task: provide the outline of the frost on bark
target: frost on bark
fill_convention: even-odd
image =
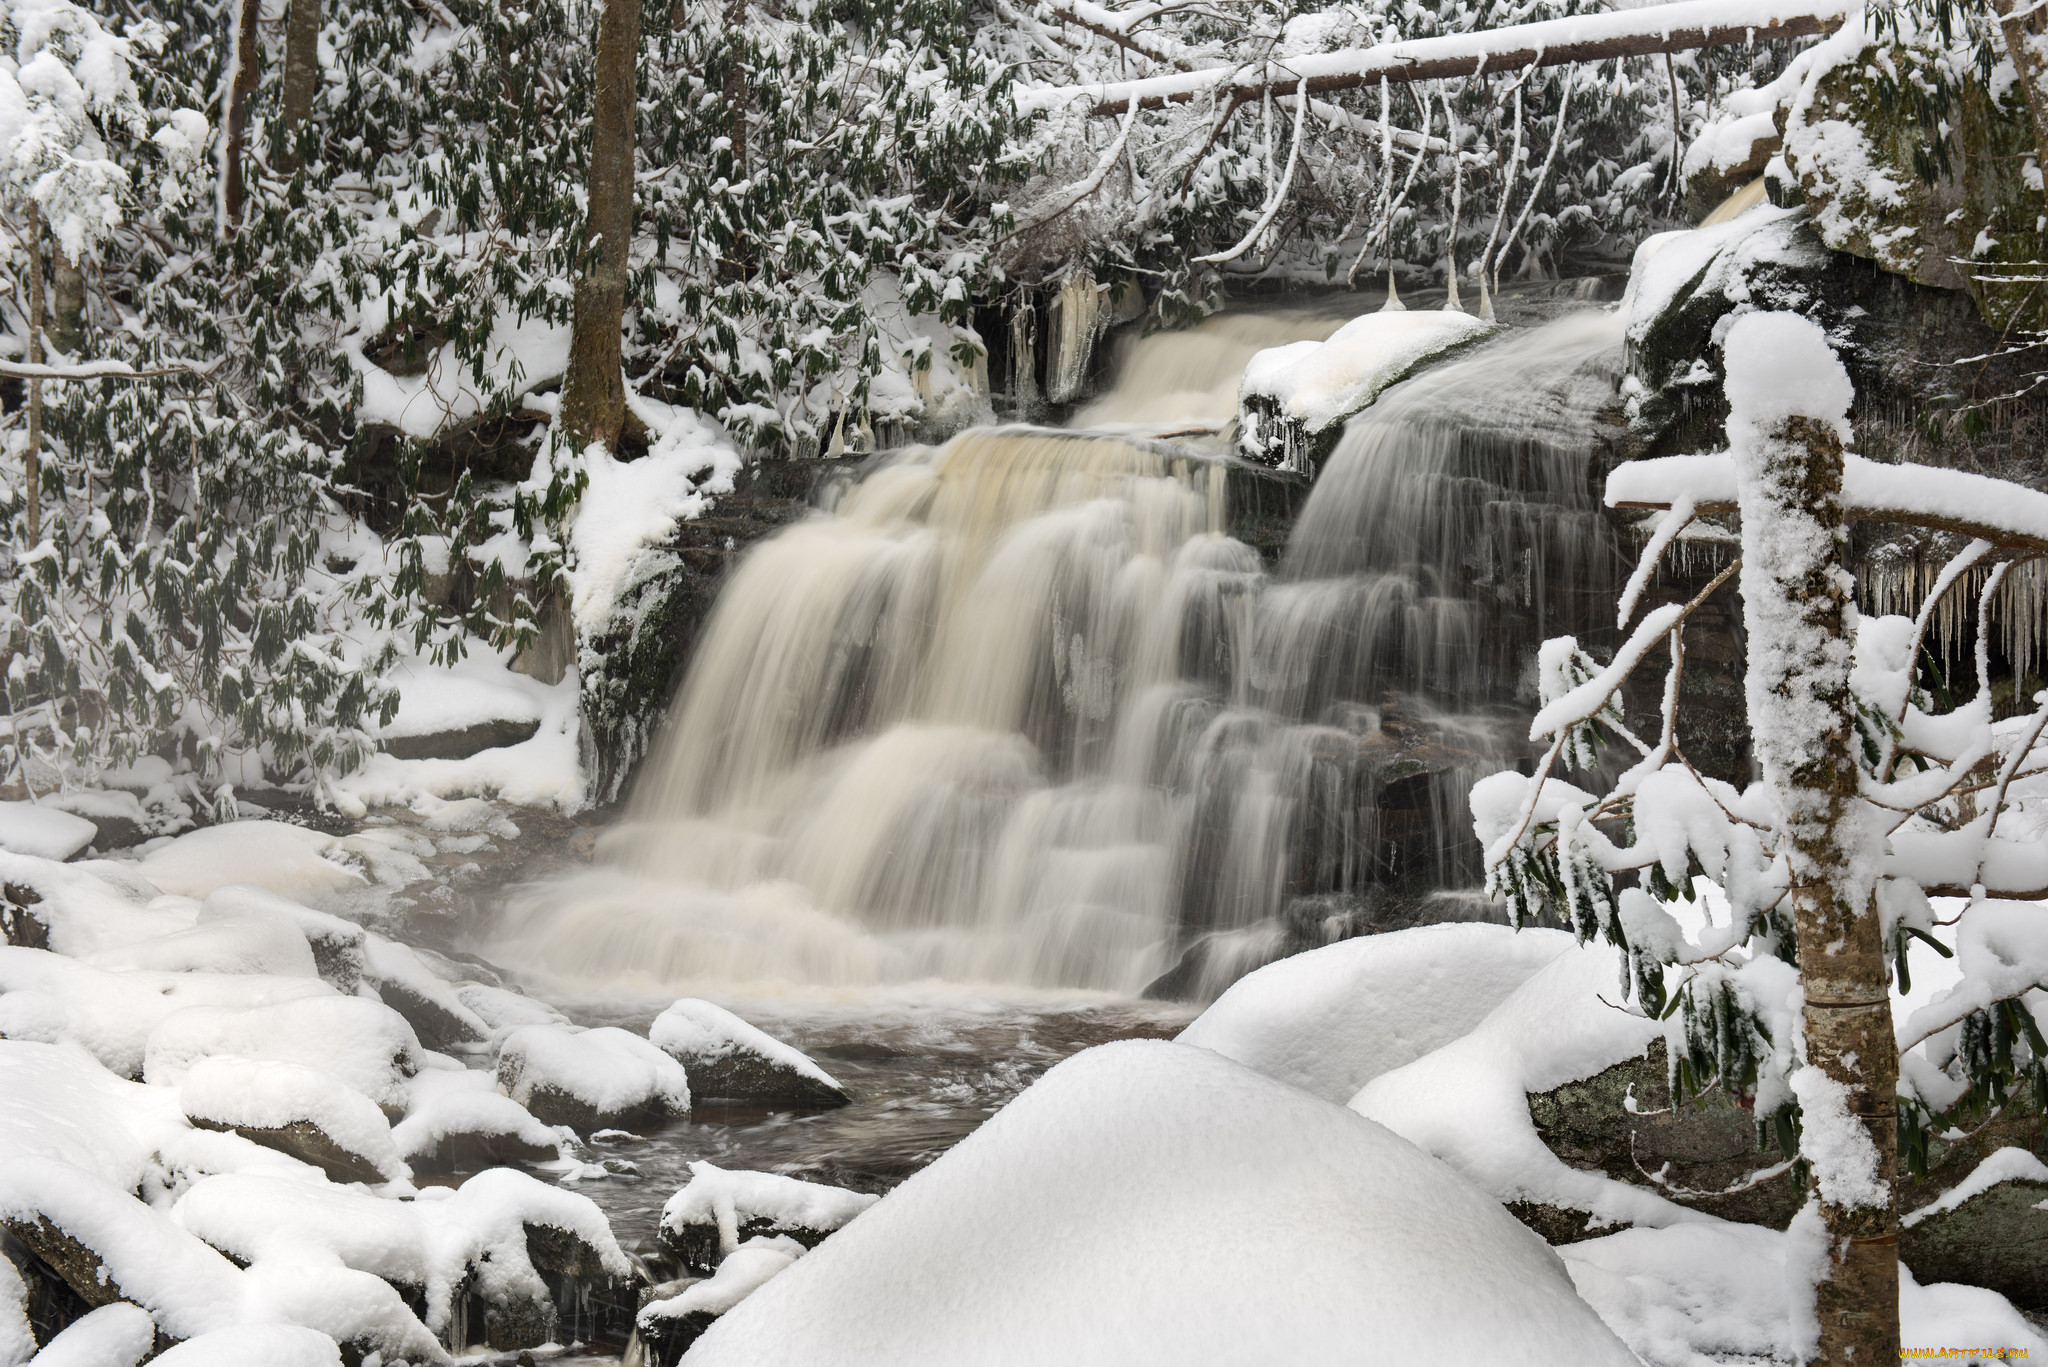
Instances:
[[[641,0],[606,0],[599,32],[588,193],[588,224],[583,262],[575,285],[573,333],[560,414],[562,430],[578,449],[594,441],[615,449],[625,420],[621,334],[634,206],[634,146]]]
[[[309,120],[322,77],[318,59],[318,41],[322,19],[322,0],[290,0],[278,125],[271,144],[272,166],[282,175],[288,176],[300,169],[299,139]]]
[[[1849,384],[1817,324],[1788,315],[1766,314],[1747,318],[1730,333],[1730,443],[1736,466],[1743,535],[1742,588],[1751,649],[1747,691],[1758,761],[1780,808],[1782,854],[1791,872],[1790,902],[1803,989],[1806,1067],[1792,1080],[1806,1107],[1801,1150],[1812,1166],[1811,1195],[1827,1237],[1816,1290],[1819,1363],[1894,1362],[1899,1344],[1896,1186],[1898,1066],[1879,913],[1873,894],[1879,851],[1860,811],[1850,676],[1854,611],[1844,559],[1843,452]],[[1752,371],[1757,389],[1745,395],[1738,367]]]

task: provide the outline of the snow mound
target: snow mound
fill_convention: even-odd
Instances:
[[[744,1098],[808,1100],[834,1105],[846,1099],[843,1086],[802,1052],[769,1035],[729,1011],[702,999],[680,998],[658,1016],[649,1028],[649,1041],[682,1063],[697,1095]]]
[[[1313,434],[1372,404],[1385,389],[1434,356],[1494,331],[1494,326],[1466,313],[1440,310],[1373,312],[1351,320],[1323,342],[1298,342],[1256,353],[1246,367],[1240,387],[1240,402],[1255,397],[1270,400],[1284,417],[1295,420]]]
[[[1572,947],[1572,937],[1563,931],[1532,929],[1519,932],[1484,922],[1434,925],[1351,939],[1276,961],[1240,979],[1180,1034],[1177,1042],[1202,1047],[1342,1105],[1367,1082],[1462,1036],[1539,969]]]
[[[1623,1367],[1636,1361],[1574,1291],[1559,1258],[1483,1193],[1379,1125],[1201,1049],[1135,1040],[1091,1049],[1059,1065],[980,1129],[717,1322],[689,1354],[693,1367],[745,1364],[1068,1364],[1235,1362],[1386,1364],[1438,1361]]]
[[[399,1110],[407,1100],[406,1082],[419,1068],[421,1047],[411,1027],[392,1009],[370,999],[330,995],[241,1008],[196,1007],[171,1014],[149,1035],[144,1057],[144,1075],[151,1084],[177,1085],[200,1059],[219,1055],[303,1065],[335,1077],[386,1109]]]
[[[342,1360],[336,1343],[323,1333],[296,1325],[274,1324],[252,1324],[214,1331],[175,1346],[152,1361],[153,1367],[341,1367]]]
[[[117,970],[135,969],[162,972],[203,972],[311,978],[319,977],[317,964],[306,935],[293,920],[267,905],[231,897],[223,903],[210,896],[200,907],[195,925],[159,936],[103,950],[90,956],[89,961],[99,967]]]
[[[386,1181],[407,1181],[412,1173],[399,1156],[388,1122],[374,1101],[330,1075],[298,1064],[213,1055],[194,1064],[182,1079],[179,1096],[184,1113],[196,1126],[270,1132],[300,1127],[314,1129],[337,1153],[314,1158],[312,1152],[301,1154],[343,1178],[367,1180],[372,1172]]]
[[[1604,1004],[1600,994],[1613,993],[1618,974],[1616,950],[1599,944],[1567,949],[1529,978],[1469,1033],[1418,1060],[1370,1080],[1349,1106],[1435,1155],[1500,1201],[1530,1201],[1588,1213],[1594,1224],[1640,1224],[1656,1226],[1707,1218],[1637,1186],[1567,1166],[1542,1143],[1530,1116],[1527,1097],[1595,1074],[1642,1053],[1664,1030],[1659,1022]]]
[[[364,875],[327,856],[341,845],[337,838],[287,823],[257,820],[221,824],[186,833],[149,854],[138,867],[139,874],[164,892],[200,899],[228,883],[252,883],[294,900],[311,901],[366,885]]]
[[[154,1345],[155,1325],[148,1312],[124,1300],[99,1307],[76,1320],[51,1339],[33,1359],[32,1367],[133,1367],[148,1357]]]
[[[1558,1248],[1579,1291],[1649,1367],[1714,1367],[1729,1362],[1791,1362],[1796,1360],[1785,1266],[1787,1235],[1755,1225],[1711,1221],[1656,1229],[1636,1228]],[[1908,1349],[2021,1349],[2034,1358],[2047,1351],[2039,1334],[1997,1292],[1945,1283],[1921,1287],[1901,1264],[1900,1311],[1903,1346]],[[1959,1350],[1944,1362],[1990,1363]]]
[[[510,1097],[546,1122],[588,1127],[600,1122],[642,1114],[681,1115],[689,1113],[691,1098],[684,1068],[648,1040],[613,1026],[587,1030],[542,1025],[522,1027],[508,1035],[501,1046],[497,1067],[498,1081]]]
[[[189,1010],[272,1007],[310,999],[338,1000],[329,986],[316,978],[104,970],[48,951],[0,945],[0,1034],[11,1039],[79,1043],[116,1074],[135,1078],[144,1075],[149,1040],[166,1023]]]
[[[97,827],[89,820],[57,809],[28,802],[0,801],[0,849],[57,861],[67,860],[89,846],[98,837]]]

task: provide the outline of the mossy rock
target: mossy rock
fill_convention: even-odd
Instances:
[[[2048,325],[2048,302],[2032,282],[2044,245],[2041,193],[2026,184],[2021,167],[2037,148],[2029,110],[2016,86],[1997,96],[1974,78],[1964,84],[1947,110],[1937,114],[1915,90],[1929,83],[1937,54],[1908,44],[1874,44],[1822,74],[1807,105],[1785,138],[1785,160],[1827,246],[1865,258],[1920,284],[1968,293],[1986,323],[1997,330],[2037,330]],[[1945,167],[1931,121],[1938,117],[1952,128]]]

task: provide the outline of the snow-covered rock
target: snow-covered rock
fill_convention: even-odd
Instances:
[[[227,884],[207,895],[199,912],[199,923],[267,913],[288,921],[302,934],[312,955],[317,974],[343,995],[353,995],[364,974],[366,933],[357,923],[308,907],[253,884]]]
[[[408,1181],[412,1173],[398,1154],[388,1122],[375,1101],[327,1073],[293,1063],[213,1056],[198,1060],[184,1075],[179,1090],[181,1107],[196,1127],[230,1130],[318,1167],[336,1182]]]
[[[133,1367],[148,1357],[155,1345],[156,1326],[148,1312],[130,1302],[118,1301],[90,1311],[53,1336],[40,1353],[34,1355],[32,1367]]]
[[[1379,311],[1352,319],[1323,342],[1301,341],[1255,353],[1245,370],[1239,392],[1239,446],[1248,459],[1308,473],[1328,451],[1343,420],[1371,405],[1382,392],[1427,362],[1496,331],[1493,325],[1463,312],[1437,310]]]
[[[876,1203],[878,1196],[766,1172],[725,1170],[703,1160],[690,1163],[692,1179],[664,1205],[658,1234],[662,1246],[685,1267],[701,1273],[710,1273],[745,1240],[757,1237],[789,1237],[803,1247],[813,1247]]]
[[[793,1263],[806,1252],[805,1246],[788,1237],[753,1237],[724,1257],[714,1276],[688,1284],[677,1294],[652,1300],[636,1316],[636,1330],[646,1348],[661,1361],[674,1361],[716,1320]]]
[[[1597,944],[1566,949],[1533,975],[1467,1034],[1412,1062],[1374,1077],[1348,1105],[1441,1159],[1501,1202],[1530,1202],[1586,1214],[1588,1225],[1642,1224],[1655,1226],[1706,1218],[1641,1187],[1566,1165],[1544,1145],[1531,1118],[1528,1096],[1597,1074],[1617,1063],[1636,1057],[1665,1032],[1662,1023],[1605,1004],[1617,977],[1616,950]]]
[[[354,1088],[388,1111],[401,1112],[407,1100],[406,1081],[419,1070],[421,1047],[410,1026],[391,1008],[364,998],[329,994],[248,1007],[195,1007],[167,1016],[147,1038],[143,1074],[150,1083],[175,1086],[198,1060],[219,1055],[299,1064],[327,1074]]]
[[[516,1028],[529,1025],[566,1025],[570,1023],[567,1017],[544,1002],[509,989],[476,983],[462,983],[453,988],[459,1002],[483,1024],[492,1040],[499,1040]]]
[[[688,1115],[692,1099],[683,1067],[648,1040],[613,1026],[582,1030],[541,1024],[515,1030],[502,1041],[496,1075],[506,1093],[544,1122],[586,1129],[639,1117],[664,1117]]]
[[[465,1005],[455,990],[409,946],[371,933],[365,940],[364,978],[376,991],[379,997],[407,1020],[427,1047],[440,1050],[455,1046],[484,1043],[491,1035],[490,1027]]]
[[[691,1350],[694,1365],[730,1367],[745,1363],[1046,1364],[1245,1361],[1328,1364],[1463,1361],[1497,1364],[1631,1364],[1636,1361],[1575,1292],[1557,1255],[1449,1168],[1363,1118],[1199,1048],[1148,1040],[1101,1046],[1062,1063],[963,1142],[719,1320]]]
[[[246,1324],[217,1330],[177,1345],[153,1360],[155,1367],[341,1367],[342,1358],[334,1340],[314,1330],[291,1324]]]
[[[315,978],[320,976],[310,944],[296,922],[270,906],[255,901],[231,898],[221,902],[216,894],[202,904],[192,927],[102,950],[85,957],[96,966],[116,970],[137,969],[168,973],[199,972]]]
[[[1464,1035],[1533,974],[1574,945],[1570,934],[1537,928],[1519,931],[1485,922],[1425,926],[1351,939],[1279,960],[1242,978],[1181,1033],[1178,1042],[1206,1048],[1341,1105],[1367,1082]]]
[[[189,1010],[233,1014],[245,1009],[286,1008],[303,1000],[323,1003],[309,1009],[317,1013],[342,1000],[317,978],[105,970],[53,952],[0,945],[0,1034],[10,1039],[50,1042],[69,1040],[84,1046],[114,1072],[131,1077],[143,1076],[149,1040],[166,1023]]]
[[[472,1167],[516,1161],[537,1162],[558,1158],[566,1138],[562,1131],[539,1121],[519,1103],[497,1091],[492,1073],[467,1070],[425,1069],[409,1081],[406,1116],[390,1130],[399,1154],[414,1167]]]
[[[702,999],[678,999],[655,1019],[649,1030],[650,1041],[684,1065],[694,1096],[816,1107],[842,1106],[849,1100],[842,1085],[803,1053],[763,1032],[731,1012]]]
[[[335,837],[283,822],[256,820],[221,824],[192,831],[151,852],[138,867],[139,874],[164,892],[200,899],[228,883],[252,883],[289,898],[306,902],[364,886],[363,874],[334,858],[342,843]]]
[[[85,818],[51,807],[29,802],[0,801],[0,849],[57,861],[68,860],[91,845],[98,834],[96,826]]]

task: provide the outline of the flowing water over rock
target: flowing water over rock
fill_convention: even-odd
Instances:
[[[1584,313],[1517,333],[1399,386],[1350,424],[1275,565],[1228,532],[1232,481],[1261,477],[1227,453],[1237,374],[1256,348],[1329,333],[1342,318],[1305,313],[1218,318],[1191,332],[1144,339],[1126,355],[1118,386],[1066,429],[988,428],[876,459],[835,504],[755,548],[724,589],[627,821],[605,837],[596,869],[514,899],[498,956],[561,981],[668,987],[776,983],[845,988],[931,980],[1132,993],[1154,981],[1177,995],[1205,997],[1260,961],[1347,933],[1483,912],[1458,891],[1476,878],[1463,792],[1518,753],[1510,713],[1536,640],[1611,592],[1612,551],[1586,469],[1593,413],[1612,398],[1620,331],[1611,315]]]

